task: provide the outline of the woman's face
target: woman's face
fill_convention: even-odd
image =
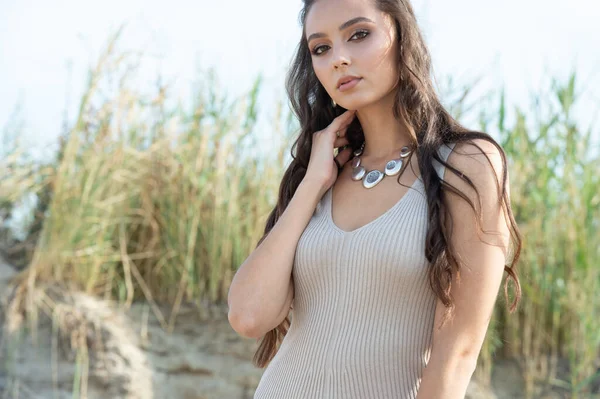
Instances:
[[[356,110],[378,101],[392,92],[398,82],[398,74],[396,62],[397,43],[393,19],[376,8],[373,0],[319,0],[314,3],[306,17],[305,32],[315,74],[333,100],[344,108]],[[338,87],[338,79],[348,75],[359,77],[358,82],[352,82],[353,87]]]

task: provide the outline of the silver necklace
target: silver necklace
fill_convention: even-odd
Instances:
[[[412,151],[408,146],[403,146],[400,152],[400,157],[388,161],[383,172],[377,169],[370,170],[368,173],[362,165],[360,156],[363,153],[365,142],[363,142],[360,148],[354,151],[354,158],[352,161],[352,169],[353,167],[351,178],[355,181],[363,180],[363,186],[368,189],[373,187],[379,183],[385,176],[393,176],[398,174],[402,168],[404,159],[410,155]]]

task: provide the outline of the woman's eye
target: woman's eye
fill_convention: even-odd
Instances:
[[[364,30],[359,30],[361,31],[357,31],[351,38],[355,37],[355,36],[359,35],[358,39],[361,39],[366,37],[367,35],[368,37],[369,32]]]
[[[313,54],[315,55],[319,55],[323,53],[318,51],[320,50],[319,49],[325,48],[329,46],[319,46],[313,49]]]
[[[350,39],[357,37],[356,41],[364,38],[369,35],[369,32],[365,30],[360,30],[358,31],[352,35]],[[325,50],[321,51],[319,50],[325,48],[325,49],[329,46],[324,45],[322,46],[318,46],[313,49],[312,53],[316,56],[323,54]]]

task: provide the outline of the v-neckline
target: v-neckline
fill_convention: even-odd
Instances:
[[[415,188],[420,181],[421,183],[421,178],[417,177],[406,193],[404,193],[400,199],[393,205],[379,216],[363,225],[358,227],[354,230],[348,231],[342,229],[336,225],[333,219],[333,184],[329,189],[327,193],[327,203],[325,204],[327,209],[327,218],[331,226],[337,231],[345,235],[354,234],[365,229],[379,221],[389,214],[401,204],[411,191],[415,190]]]

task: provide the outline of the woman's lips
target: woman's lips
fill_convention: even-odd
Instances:
[[[341,85],[340,86],[338,90],[342,92],[345,91],[349,90],[356,86],[362,79],[363,78],[355,78]]]

